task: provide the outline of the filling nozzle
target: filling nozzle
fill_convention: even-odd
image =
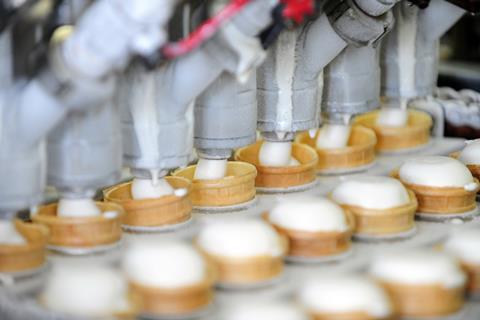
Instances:
[[[295,166],[300,164],[299,161],[292,156],[292,149],[293,133],[279,132],[263,132],[262,135],[264,141],[263,142],[259,152],[258,158],[260,166],[278,167]]]
[[[316,140],[316,147],[319,149],[332,149],[343,148],[347,146],[350,137],[351,129],[351,120],[352,116],[348,114],[326,114],[324,117],[325,121]]]

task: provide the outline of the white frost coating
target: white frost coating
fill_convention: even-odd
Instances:
[[[142,285],[160,288],[175,288],[184,287],[200,283],[206,278],[206,265],[204,260],[200,254],[191,245],[180,242],[172,242],[148,241],[142,240],[133,243],[124,256],[123,264],[123,268],[129,280]]]
[[[26,240],[17,230],[13,222],[9,220],[0,220],[0,245],[6,244],[11,245],[21,245],[26,244]]]
[[[326,231],[346,231],[348,228],[346,217],[343,209],[333,202],[325,198],[309,196],[297,196],[286,200],[282,200],[272,208],[269,214],[269,219],[271,223],[286,229],[311,232]]]
[[[174,194],[174,190],[172,186],[164,179],[158,179],[156,183],[151,179],[144,179],[136,178],[132,180],[131,190],[131,194],[132,198],[137,200],[144,199],[155,199],[159,198],[163,196],[170,195]]]
[[[299,300],[308,310],[319,313],[336,313],[365,312],[369,315],[376,318],[386,318],[392,315],[392,306],[386,293],[372,280],[358,276],[338,276],[331,277],[322,276],[310,282],[302,288],[299,294]]]
[[[399,108],[385,107],[380,110],[377,120],[377,125],[389,127],[406,127],[408,123],[408,112],[406,106],[402,106]],[[401,100],[404,101],[404,99]]]
[[[417,37],[417,20],[418,10],[414,9],[409,9],[407,15],[402,14],[398,15],[396,26],[398,33],[397,45],[398,63],[399,85],[400,96],[407,98],[412,96],[415,90],[416,43]]]
[[[58,203],[57,212],[57,216],[62,217],[69,217],[73,218],[82,217],[93,217],[101,215],[101,210],[97,206],[94,200],[89,198],[83,199],[68,199],[60,199]]]
[[[200,158],[197,165],[194,176],[194,180],[214,180],[221,179],[225,177],[227,172],[227,163],[228,165],[227,159],[208,159]]]
[[[268,302],[262,303],[254,302],[243,305],[236,305],[226,309],[221,318],[223,320],[308,320],[310,318],[303,310],[296,306],[288,303],[274,302]]]
[[[343,148],[347,146],[350,136],[351,126],[347,125],[337,124],[324,124],[320,130],[320,132],[316,142],[316,147],[319,149],[332,149]]]
[[[393,252],[377,257],[372,264],[370,268],[370,274],[379,279],[390,282],[409,285],[431,285],[438,284],[448,288],[455,288],[464,285],[466,279],[465,275],[454,258],[443,253],[425,250],[416,250],[418,251],[398,252]]]
[[[444,246],[445,250],[454,255],[462,261],[471,264],[476,265],[480,265],[480,229],[476,228],[477,229],[464,230],[457,232],[450,237],[446,242]]]
[[[333,200],[341,204],[356,206],[368,209],[379,209],[379,210],[399,207],[408,204],[410,201],[409,195],[405,187],[397,180],[389,177],[377,176],[364,176],[349,179],[340,183],[331,193]]]
[[[263,166],[276,167],[282,167],[298,165],[300,164],[296,159],[292,157],[292,143],[288,141],[282,142],[264,141],[260,149],[259,154],[259,164]]]
[[[224,257],[241,258],[246,258],[260,256],[281,256],[284,252],[279,235],[276,232],[273,227],[260,220],[247,219],[241,220],[215,222],[204,227],[198,237],[197,242],[200,247],[208,253]]]
[[[476,165],[480,164],[480,140],[477,139],[472,141],[468,143],[464,149],[462,150],[458,159],[465,164],[470,165]]]
[[[49,309],[58,312],[76,316],[89,317],[106,317],[110,318],[116,312],[126,311],[130,309],[130,304],[128,300],[128,287],[126,282],[119,272],[103,266],[79,265],[63,265],[54,268],[47,282],[44,290],[42,294],[42,303]]]
[[[287,132],[292,130],[293,116],[293,83],[295,70],[296,56],[296,42],[297,40],[296,31],[285,31],[280,34],[276,44],[276,66],[275,75],[278,88],[278,94],[276,122],[277,131],[285,131]]]
[[[407,160],[400,168],[399,173],[401,180],[407,183],[435,187],[464,187],[474,182],[472,175],[466,166],[458,160],[449,157],[439,156],[426,156]]]

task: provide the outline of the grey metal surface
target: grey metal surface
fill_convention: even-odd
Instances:
[[[206,91],[196,99],[195,106],[194,145],[198,153],[205,158],[211,157],[215,158],[218,153],[222,154],[222,150],[229,150],[228,156],[223,158],[229,158],[232,150],[241,147],[254,143],[256,139],[257,105],[256,92],[256,76],[254,70],[249,76],[246,83],[241,83],[235,76],[225,72],[220,75],[216,81],[208,87]]]
[[[295,31],[288,31],[281,34],[279,39],[269,50],[269,54],[264,64],[257,70],[258,82],[258,129],[262,132],[295,132],[317,127],[319,120],[318,104],[319,84],[318,76],[325,66],[331,61],[348,45],[330,26],[327,16],[323,14],[316,20]],[[291,79],[291,83],[284,80]]]
[[[401,24],[410,24],[415,32],[415,46],[412,57],[409,57],[414,63],[415,72],[414,87],[407,90],[401,88],[400,81],[400,69],[406,67],[400,64],[399,57],[400,50],[399,43],[399,27],[395,27],[385,38],[382,45],[381,59],[382,79],[382,95],[391,98],[398,98],[402,97],[409,98],[431,96],[435,88],[438,74],[437,63],[438,65],[438,41],[441,36],[458,21],[465,12],[464,10],[443,0],[437,0],[431,2],[430,6],[424,10],[417,9],[418,7],[409,5],[406,1],[397,4],[393,10],[394,15],[397,22],[397,26]]]
[[[56,187],[59,192],[65,195],[82,197],[91,196],[93,191],[115,183],[121,178],[121,139],[118,109],[114,104],[110,102],[98,108],[82,111],[71,112],[61,124],[54,129],[48,138],[47,144],[48,164],[47,177],[48,184]]]
[[[350,45],[325,68],[324,73],[324,87],[322,103],[322,114],[344,114],[353,115],[365,113],[379,107],[380,103],[380,70],[377,49],[371,46],[357,47]]]

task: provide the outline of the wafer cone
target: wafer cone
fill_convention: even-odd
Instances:
[[[405,232],[414,228],[415,223],[414,220],[416,210],[418,205],[417,200],[413,191],[407,190],[409,195],[410,201],[408,204],[398,207],[386,209],[369,209],[356,206],[346,205],[341,206],[353,213],[355,217],[355,233],[375,236],[382,235],[388,235]]]
[[[50,233],[48,244],[54,246],[60,247],[81,248],[89,248],[102,245],[112,244],[120,240],[122,232],[121,225],[124,212],[121,206],[113,203],[107,203],[97,202],[96,204],[102,213],[109,212],[116,212],[118,216],[110,218],[103,215],[96,217],[87,217],[71,218],[57,216],[57,204],[53,204],[41,206],[36,214],[31,218],[35,222],[47,226]]]
[[[214,271],[208,267],[206,276],[203,281],[197,284],[185,287],[173,288],[161,288],[151,287],[132,282],[130,284],[131,293],[135,296],[138,302],[141,313],[155,315],[171,316],[176,315],[184,315],[204,309],[213,301],[213,286],[216,277]]]
[[[414,192],[418,202],[417,212],[436,214],[449,214],[469,212],[477,207],[476,200],[476,194],[480,188],[479,186],[474,190],[468,191],[460,187],[438,187],[424,186],[406,183],[400,179],[398,170],[394,170],[391,174],[391,176],[401,181],[406,187]],[[479,181],[475,179],[473,181],[479,185]]]
[[[314,320],[392,320],[397,319],[393,317],[383,318],[374,317],[363,311],[359,311],[355,312],[351,312],[333,313],[329,313],[325,312],[321,313],[315,312],[311,312],[312,318]]]
[[[284,268],[283,255],[275,256],[268,256],[268,255],[239,258],[222,256],[211,254],[207,252],[197,245],[197,246],[207,259],[214,267],[218,276],[218,282],[222,284],[246,286],[267,282],[277,277],[282,273]],[[284,255],[288,249],[288,239],[282,236],[280,239]]]
[[[190,197],[194,206],[201,207],[219,207],[236,205],[247,202],[254,199],[256,194],[255,185],[256,170],[254,166],[250,164],[241,162],[228,162],[227,169],[227,173],[225,178],[214,180],[194,180],[196,166],[190,166],[184,169],[177,170],[173,175],[176,177],[182,177],[192,182],[192,189]]]
[[[259,140],[258,142],[249,146],[239,149],[235,154],[235,158],[237,161],[241,161],[249,163],[255,166],[258,172],[255,183],[256,187],[267,188],[286,188],[305,185],[315,181],[315,167],[318,159],[316,154],[313,149],[303,145],[294,143],[292,146],[292,156],[301,163],[297,166],[275,167],[261,166],[259,163],[258,157],[261,146],[263,142]]]
[[[480,265],[476,265],[471,263],[462,262],[462,266],[465,272],[467,273],[469,281],[467,287],[467,289],[468,293],[477,295],[480,294]]]
[[[372,130],[359,125],[352,126],[352,128],[350,137],[347,146],[348,147],[335,149],[316,149],[316,142],[320,131],[319,130],[313,139],[309,136],[308,132],[304,132],[297,135],[296,142],[315,148],[318,155],[318,162],[316,168],[319,173],[335,169],[350,169],[365,166],[374,162],[375,158],[375,146],[377,142],[375,134]]]
[[[384,281],[380,281],[382,285],[387,291],[392,298],[400,316],[405,317],[437,317],[449,315],[458,312],[462,307],[464,303],[464,295],[465,287],[445,288],[439,284],[425,285],[408,285],[389,282]]]
[[[469,169],[471,173],[475,178],[480,179],[480,165],[474,164],[466,164],[467,168]],[[460,152],[455,152],[450,154],[450,156],[453,158],[458,159],[460,155]]]
[[[377,151],[384,152],[392,152],[415,148],[419,147],[428,143],[430,139],[430,130],[432,126],[432,119],[427,113],[415,110],[408,110],[408,125],[405,127],[389,127],[377,125],[377,121],[379,114],[379,110],[357,116],[354,121],[356,123],[372,129],[375,131],[378,140],[376,147]]]
[[[191,189],[191,184],[189,180],[179,177],[166,177],[167,182],[175,189],[185,189],[187,192],[182,196],[170,195],[155,199],[151,199],[133,200],[131,194],[131,188],[132,182],[123,183],[104,190],[104,201],[118,204],[122,206],[126,213],[123,222],[124,225],[149,227],[170,225],[183,222],[191,218],[192,205],[189,196]]]
[[[333,231],[325,232],[321,231],[317,232],[313,232],[294,230],[278,226],[270,222],[268,217],[268,213],[264,215],[264,218],[281,234],[288,238],[289,246],[288,255],[296,257],[308,257],[312,258],[325,257],[342,254],[350,249],[351,245],[351,239],[353,231],[355,227],[355,221],[353,215],[347,210],[345,210],[348,225],[348,229],[343,232]]]
[[[26,244],[21,244],[17,245],[11,244],[0,244],[0,272],[18,272],[35,269],[41,266],[45,263],[45,248],[48,238],[48,229],[44,226],[37,224],[29,223],[19,220],[15,220],[15,226],[18,231],[26,240]]]

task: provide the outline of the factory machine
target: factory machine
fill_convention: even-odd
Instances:
[[[439,40],[463,15],[480,13],[479,1],[469,0],[92,0],[0,0],[0,319],[267,319],[480,319],[480,269],[480,212],[475,201],[480,185],[480,142],[443,137],[444,121],[441,94],[437,94]]]

